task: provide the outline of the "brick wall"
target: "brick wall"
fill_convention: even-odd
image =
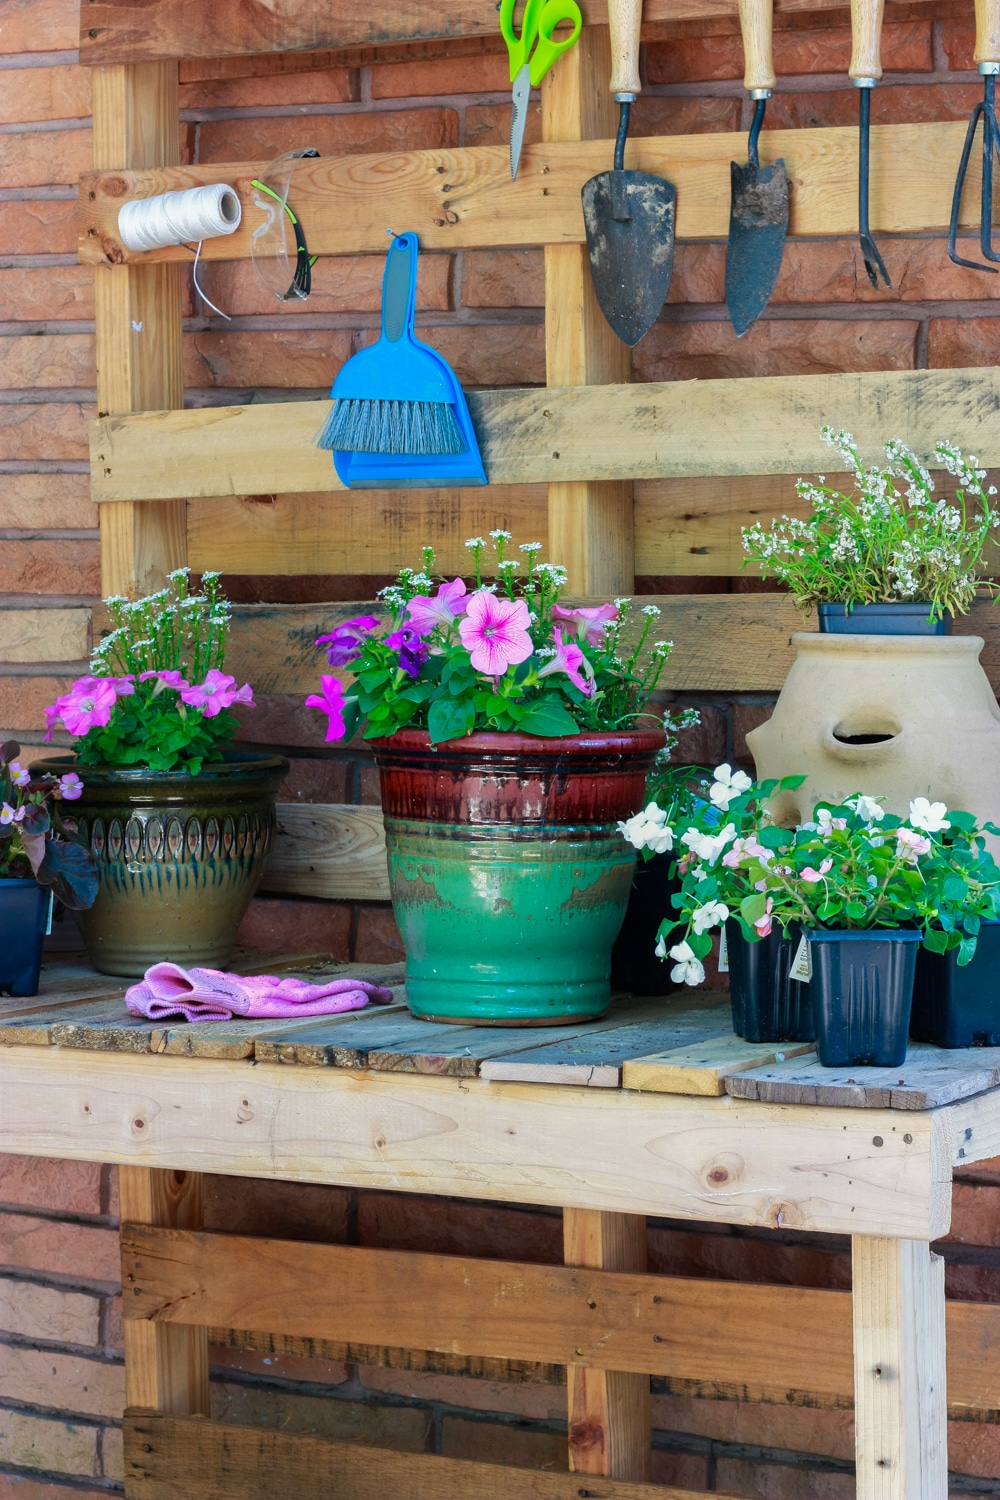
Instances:
[[[45,706],[86,655],[78,623],[99,589],[97,519],[87,496],[85,422],[93,413],[93,304],[90,272],[75,263],[73,213],[76,175],[90,163],[89,78],[77,65],[75,0],[0,0],[0,608],[30,612],[0,667],[0,735],[38,745]],[[0,1500],[88,1500],[120,1490],[123,1383],[112,1170],[8,1157],[0,1160]],[[725,318],[722,245],[678,246],[670,304],[635,356],[641,380],[969,365],[1000,361],[999,279],[950,266],[940,237],[880,238],[895,290],[871,291],[854,241],[789,243],[776,295],[761,324],[737,343]],[[322,152],[505,141],[509,118],[504,57],[459,44],[454,57],[231,79],[205,78],[211,66],[183,65],[184,159],[204,162],[257,159],[310,143]],[[376,1369],[275,1352],[214,1349],[217,1415],[422,1450],[560,1468],[564,1463],[564,1391],[558,1386],[417,1370]],[[228,325],[189,301],[185,351],[191,404],[324,395],[336,370],[377,326],[381,259],[359,257],[317,264],[315,297],[299,313],[282,309],[259,288],[248,265],[208,266],[206,291],[233,319]],[[658,1480],[781,1500],[838,1500],[851,1494],[851,1414],[697,1399],[656,1394],[654,1475]],[[558,1213],[209,1178],[209,1225],[221,1229],[544,1261],[560,1258]],[[525,250],[422,257],[420,324],[470,387],[543,382],[542,253]],[[649,46],[636,133],[734,130],[748,125],[739,41],[724,29]],[[847,1241],[653,1223],[650,1261],[657,1271],[846,1288],[849,1272]],[[884,28],[885,81],[873,100],[877,121],[964,118],[980,90],[971,64],[972,20],[895,20]],[[844,81],[850,43],[844,25],[815,26],[802,14],[775,38],[780,87],[768,121],[793,127],[853,123],[857,100]],[[383,906],[259,899],[240,936],[260,948],[320,947],[371,962],[400,956],[392,915]],[[246,736],[293,753],[288,800],[376,802],[373,769],[353,751],[328,753],[319,724],[294,701],[271,698],[247,724]],[[955,1186],[955,1227],[944,1245],[950,1296],[1000,1301],[1000,1161],[965,1172]],[[690,761],[745,760],[745,733],[769,714],[765,695],[697,698],[705,722],[683,746]],[[950,1430],[954,1493],[1000,1494],[1000,1426],[955,1422]],[[375,579],[338,577],[319,554],[312,574],[229,580],[236,599],[370,598]],[[737,590],[748,580],[641,579],[645,592]]]

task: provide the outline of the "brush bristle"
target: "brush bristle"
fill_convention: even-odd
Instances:
[[[345,452],[423,456],[460,454],[468,451],[468,445],[462,433],[451,404],[436,402],[338,399],[316,441],[320,448]]]

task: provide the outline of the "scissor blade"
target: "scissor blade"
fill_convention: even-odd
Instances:
[[[516,178],[524,140],[530,93],[530,65],[525,64],[519,71],[513,85],[512,94],[512,110],[510,134],[510,163],[512,180]]]

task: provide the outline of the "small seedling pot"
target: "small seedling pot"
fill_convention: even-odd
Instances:
[[[642,996],[665,995],[681,988],[670,979],[672,963],[656,957],[657,933],[663,920],[678,915],[670,897],[681,890],[681,880],[669,874],[677,855],[663,852],[637,864],[622,926],[611,955],[611,988]]]
[[[983,921],[974,956],[967,965],[959,968],[956,949],[942,955],[921,948],[917,959],[910,1033],[911,1038],[949,1049],[1000,1045],[1000,921]]]
[[[896,1067],[905,1060],[920,931],[909,929],[878,929],[862,931],[807,929],[812,961],[812,976],[809,987],[814,1016],[819,1062],[828,1067],[864,1065]]]
[[[785,933],[775,926],[769,936],[753,943],[747,941],[735,919],[726,923],[726,938],[730,977],[733,1028],[736,1034],[748,1041],[758,1043],[814,1040],[815,1032],[809,985],[790,977],[801,934],[799,927],[792,923]]]
[[[13,996],[37,995],[44,938],[46,933],[52,891],[29,878],[0,878],[0,993]]]
[[[842,602],[818,604],[819,628],[824,633],[862,635],[909,635],[930,636],[951,635],[953,618],[947,611],[942,618],[930,618],[930,604],[925,601],[891,601],[878,603],[848,605]]]

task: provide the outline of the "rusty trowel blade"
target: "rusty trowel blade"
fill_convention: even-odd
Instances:
[[[634,171],[612,170],[591,178],[582,189],[583,210],[592,278],[597,299],[610,326],[625,344],[635,347],[656,321],[669,289],[673,260],[676,192],[672,184],[652,174]]]
[[[731,213],[726,262],[726,299],[731,321],[737,336],[742,336],[757,320],[771,297],[779,274],[788,227],[789,207],[789,186],[784,160],[762,167],[731,162]]]

